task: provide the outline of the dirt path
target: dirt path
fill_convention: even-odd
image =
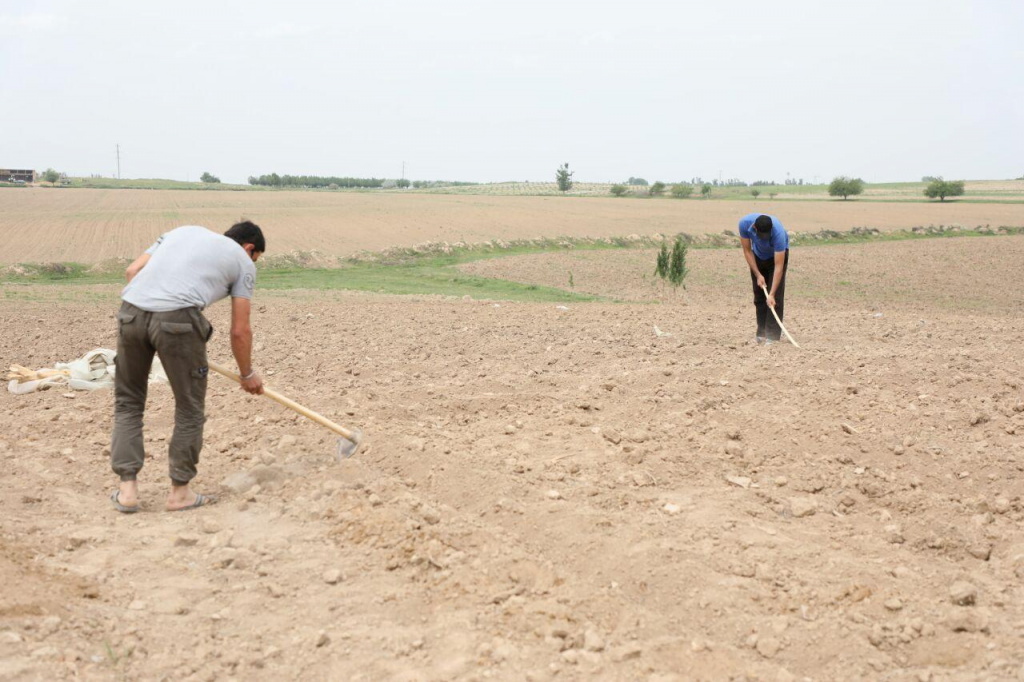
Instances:
[[[790,327],[806,349],[749,346],[751,315],[745,289],[697,304],[569,306],[376,298],[296,292],[260,296],[255,323],[259,366],[273,369],[272,386],[370,434],[369,444],[355,459],[333,463],[331,438],[270,402],[247,398],[226,381],[212,380],[199,490],[222,493],[218,505],[186,514],[160,512],[173,405],[167,387],[154,387],[149,404],[143,514],[118,516],[105,498],[114,483],[106,462],[111,393],[0,395],[0,455],[5,481],[0,501],[0,678],[7,679],[573,679],[1017,679],[1024,659],[1024,405],[1018,351],[1024,321],[1004,308],[951,312],[940,306],[887,310],[791,293]],[[109,303],[33,300],[4,303],[0,347],[7,361],[41,366],[113,342]],[[227,358],[226,308],[216,307],[213,356]],[[870,251],[854,249],[858,267],[869,269]]]

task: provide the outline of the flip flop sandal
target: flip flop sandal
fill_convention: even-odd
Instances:
[[[119,502],[119,490],[115,490],[112,494],[110,498],[116,510],[122,513],[129,514],[140,512],[140,505],[128,506],[124,505]]]
[[[185,511],[199,508],[200,507],[211,504],[216,501],[214,498],[197,493],[195,502],[190,505],[170,511]]]

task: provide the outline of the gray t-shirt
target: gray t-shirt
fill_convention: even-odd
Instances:
[[[150,260],[122,291],[122,299],[141,309],[152,312],[164,312],[190,307],[202,309],[227,296],[252,299],[256,272],[255,265],[243,247],[232,239],[199,226],[182,226],[163,234],[145,253],[150,254]]]

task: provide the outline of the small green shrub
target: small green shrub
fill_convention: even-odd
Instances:
[[[694,188],[692,185],[685,183],[679,183],[672,186],[670,192],[674,198],[688,198],[693,194]]]
[[[685,279],[688,274],[686,262],[687,253],[688,249],[687,245],[681,236],[677,236],[672,249],[668,271],[668,278],[673,287],[677,288],[682,285],[685,290]]]
[[[670,263],[670,256],[668,251],[667,244],[663,241],[657,257],[656,264],[655,275],[662,279],[666,279],[668,275]]]

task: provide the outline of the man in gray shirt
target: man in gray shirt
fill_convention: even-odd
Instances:
[[[118,341],[115,365],[115,415],[111,451],[111,466],[121,482],[111,498],[116,510],[129,514],[139,510],[137,476],[144,463],[143,419],[150,371],[154,355],[158,353],[175,397],[175,425],[168,453],[171,487],[165,508],[172,511],[198,508],[210,499],[189,489],[189,483],[195,475],[202,443],[208,370],[205,346],[214,330],[201,311],[222,298],[231,296],[231,345],[242,379],[242,389],[254,395],[263,393],[262,381],[252,367],[250,313],[256,272],[255,263],[266,248],[262,229],[247,220],[234,225],[222,236],[200,226],[182,226],[163,235],[126,269],[128,284],[122,292],[122,306],[118,314]]]

